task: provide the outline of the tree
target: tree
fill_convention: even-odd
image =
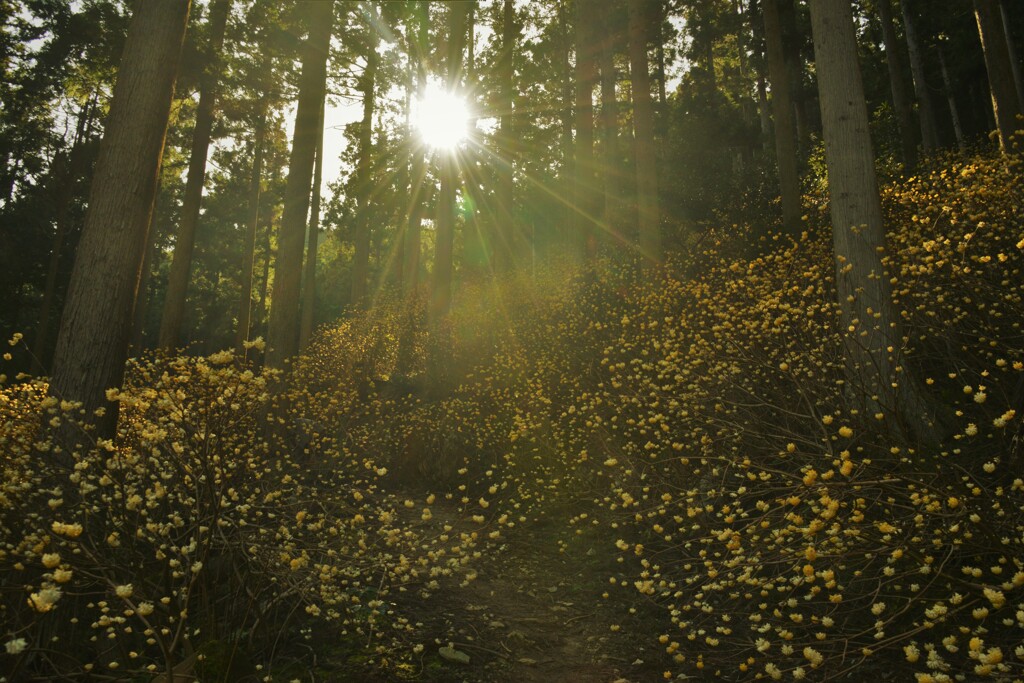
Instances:
[[[926,70],[924,62],[924,57],[914,20],[910,0],[901,0],[900,5],[903,18],[914,88],[918,104],[922,144],[925,151],[932,151],[939,146],[938,130],[934,105],[926,78]]]
[[[440,155],[440,193],[437,205],[436,236],[433,281],[430,311],[432,319],[435,323],[446,317],[450,309],[452,293],[456,187],[459,176],[454,152],[448,151]],[[465,3],[456,2],[449,5],[447,53],[447,89],[454,93],[460,86],[467,28],[467,8]]]
[[[243,257],[241,262],[240,295],[237,317],[236,348],[239,354],[244,356],[245,342],[249,341],[249,336],[252,325],[252,294],[257,232],[260,220],[260,205],[266,132],[268,115],[266,103],[264,102],[256,124],[249,196],[248,215],[246,223],[246,233],[243,244]]]
[[[178,344],[181,326],[184,315],[195,241],[206,175],[207,160],[214,120],[218,81],[221,76],[220,57],[232,0],[216,0],[211,4],[209,22],[209,36],[204,57],[204,69],[200,83],[200,96],[197,112],[181,219],[173,254],[158,343],[161,348],[170,349]]]
[[[515,217],[514,206],[515,140],[514,89],[515,69],[514,58],[518,31],[513,0],[504,0],[502,6],[501,51],[497,66],[499,74],[499,94],[496,108],[500,123],[498,142],[498,169],[496,186],[497,222],[493,237],[494,247],[497,254],[497,266],[499,270],[506,270],[514,263],[518,233]]]
[[[98,436],[112,436],[117,422],[116,404],[106,405],[105,390],[121,386],[132,324],[132,314],[155,193],[177,71],[190,8],[189,0],[165,0],[138,4],[129,29],[90,194],[89,207],[77,253],[54,355],[51,393],[60,398],[81,403],[88,420],[96,423]],[[102,416],[95,415],[99,408],[106,408]]]
[[[837,292],[845,347],[844,352],[846,378],[852,397],[864,397],[868,404],[858,407],[869,414],[884,411],[914,421],[918,401],[908,378],[899,389],[901,403],[897,403],[897,369],[893,350],[902,346],[897,331],[898,318],[892,298],[892,289],[884,261],[885,235],[862,81],[850,0],[815,0],[810,7],[830,197]]]
[[[602,19],[604,38],[601,42],[600,61],[601,94],[602,170],[604,178],[604,203],[603,222],[610,228],[617,217],[623,179],[620,170],[622,164],[619,151],[618,112],[617,89],[618,81],[615,63],[616,49],[619,43],[619,27],[616,4],[608,2],[603,5]],[[659,88],[663,89],[663,84],[659,83]]]
[[[574,149],[574,238],[580,246],[586,258],[591,260],[596,254],[597,241],[595,219],[597,205],[596,190],[594,144],[594,117],[593,90],[598,76],[595,49],[598,42],[595,38],[592,24],[594,19],[594,3],[583,0],[576,0],[575,69],[575,123],[576,135]]]
[[[305,349],[311,339],[315,324],[316,294],[316,279],[318,240],[320,227],[321,193],[324,149],[324,132],[325,100],[321,105],[314,171],[312,187],[310,212],[307,233],[306,260],[304,266],[301,307],[300,350]]]
[[[974,0],[975,16],[984,53],[985,63],[996,121],[1000,147],[1006,153],[1020,148],[1020,142],[1013,140],[1013,134],[1022,124],[1017,120],[1021,113],[1021,103],[1018,97],[1013,75],[1013,70],[998,0]]]
[[[876,4],[881,24],[894,109],[896,113],[902,147],[903,166],[909,170],[917,164],[917,149],[920,139],[919,130],[914,119],[913,103],[906,79],[907,65],[902,45],[897,36],[892,9],[891,0],[877,0]]]
[[[52,173],[54,184],[55,226],[43,295],[36,332],[33,341],[39,371],[44,373],[47,365],[45,358],[48,354],[51,324],[51,314],[57,294],[57,282],[65,243],[71,230],[70,219],[72,196],[75,184],[84,164],[86,137],[95,115],[95,95],[87,103],[78,114],[75,134],[69,153],[57,155]]]
[[[376,99],[375,95],[379,57],[377,52],[379,40],[377,28],[380,24],[379,16],[371,3],[366,3],[368,33],[365,54],[366,64],[360,83],[363,94],[363,115],[359,130],[359,158],[357,172],[357,196],[358,208],[355,219],[354,253],[352,271],[352,303],[365,308],[368,302],[368,279],[371,236],[370,207],[374,183],[373,173],[374,163],[373,126]]]
[[[301,4],[309,20],[309,33],[304,46],[298,100],[285,194],[284,212],[281,219],[273,296],[268,331],[266,362],[269,367],[281,368],[286,359],[298,354],[300,326],[299,315],[302,262],[321,104],[325,97],[327,64],[334,19],[334,1],[303,0]]]
[[[763,0],[763,14],[765,29],[765,40],[771,89],[771,101],[774,124],[776,159],[782,208],[783,229],[797,235],[801,224],[801,197],[798,167],[798,153],[793,115],[794,107],[791,94],[790,74],[786,62],[779,8],[779,0]]]
[[[421,249],[421,227],[424,203],[426,168],[426,157],[423,149],[415,145],[411,150],[412,157],[410,173],[411,188],[407,227],[403,245],[403,274],[402,279],[404,292],[407,297],[416,291],[419,281]],[[423,99],[426,90],[429,31],[429,3],[425,0],[414,2],[412,24],[407,28],[410,56],[414,64],[417,97]]]
[[[629,47],[632,87],[637,188],[637,205],[640,251],[644,258],[657,264],[662,258],[655,144],[654,139],[654,115],[647,53],[649,20],[646,14],[650,8],[647,2],[629,2]]]

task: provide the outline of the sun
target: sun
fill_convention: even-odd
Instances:
[[[414,111],[414,125],[423,143],[435,149],[446,150],[454,149],[468,136],[469,130],[470,113],[468,103],[465,98],[432,84],[427,89],[422,100],[416,103]]]

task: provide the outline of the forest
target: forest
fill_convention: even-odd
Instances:
[[[1024,681],[1024,2],[1006,0],[0,0],[0,416],[0,681],[622,683],[665,681]]]

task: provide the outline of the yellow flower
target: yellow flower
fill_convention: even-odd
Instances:
[[[30,594],[28,604],[38,612],[43,613],[47,612],[53,609],[56,603],[60,598],[62,594],[60,589],[56,587],[44,587],[38,592]]]

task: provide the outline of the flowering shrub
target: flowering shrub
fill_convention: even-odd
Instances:
[[[72,455],[73,467],[64,469],[34,414],[44,411],[53,423],[77,419],[76,406],[48,397],[42,382],[15,385],[3,393],[4,475],[0,498],[0,572],[4,577],[1,608],[8,652],[3,669],[12,681],[19,674],[54,675],[60,672],[95,672],[118,677],[202,666],[213,646],[225,642],[253,667],[274,671],[273,643],[309,631],[318,620],[343,638],[354,638],[372,652],[409,651],[417,641],[413,621],[398,608],[404,592],[424,598],[449,576],[466,579],[477,544],[476,534],[430,523],[433,493],[414,501],[379,489],[387,469],[369,460],[351,459],[328,438],[317,441],[319,466],[311,477],[303,454],[265,422],[275,375],[237,366],[230,351],[201,358],[158,358],[134,364],[124,389],[107,393],[122,409],[118,437]]]
[[[109,395],[122,409],[118,438],[71,454],[70,470],[49,439],[49,426],[80,419],[77,407],[46,396],[46,383],[22,381],[0,391],[4,477],[0,486],[0,618],[5,646],[0,669],[9,677],[90,671],[118,677],[210,664],[214,656],[243,659],[269,679],[295,663],[298,643],[326,633],[381,665],[422,667],[425,648],[447,642],[425,599],[452,594],[502,554],[518,526],[545,516],[602,538],[610,567],[605,598],[620,590],[634,603],[611,632],[633,644],[665,652],[665,678],[716,677],[726,680],[831,680],[884,667],[918,682],[1024,678],[1024,479],[1021,446],[1024,399],[1021,186],[1018,159],[937,158],[917,176],[883,189],[901,345],[890,350],[930,421],[927,433],[903,428],[898,405],[872,411],[844,370],[825,205],[811,205],[802,239],[767,238],[758,257],[743,256],[750,233],[739,227],[694,241],[703,250],[654,270],[601,261],[582,273],[564,262],[494,283],[467,284],[447,324],[428,329],[422,305],[383,298],[370,310],[323,331],[285,375],[257,372],[225,352],[204,358],[151,358],[132,365],[126,387]]]

